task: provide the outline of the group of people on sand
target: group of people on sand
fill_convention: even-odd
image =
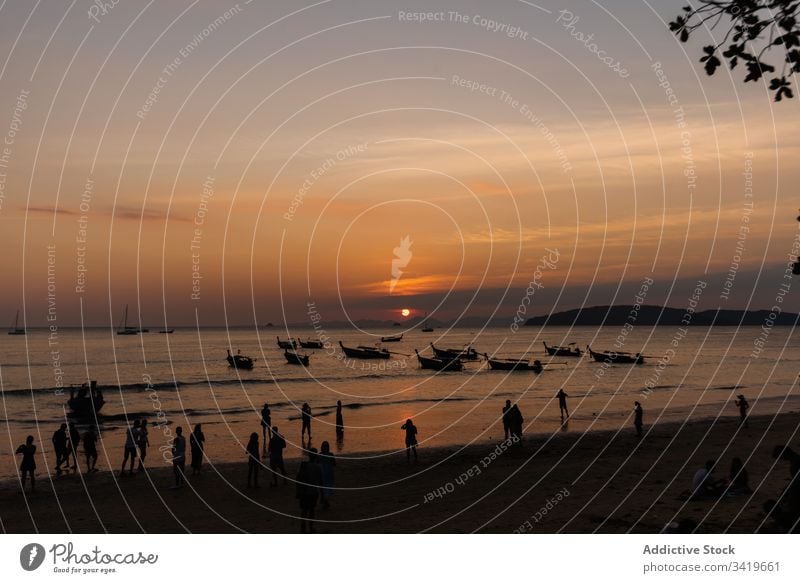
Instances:
[[[704,466],[695,471],[692,480],[692,487],[688,500],[699,501],[716,500],[727,497],[753,494],[749,482],[749,475],[740,457],[733,457],[727,477],[717,478],[714,473],[716,466],[716,460],[707,460]],[[780,531],[787,532],[800,533],[800,456],[788,446],[774,446],[772,453],[774,459],[789,462],[789,484],[781,494],[778,500],[769,500],[762,505],[765,513],[772,518]]]
[[[286,441],[279,431],[279,427],[271,425],[271,417],[262,410],[262,433],[264,445],[263,452],[259,447],[259,436],[257,432],[251,433],[249,441],[245,449],[248,463],[247,487],[259,488],[258,477],[260,468],[266,466],[260,459],[269,455],[269,467],[273,475],[271,484],[272,488],[278,485],[278,476],[282,474],[284,485],[288,481],[283,456],[283,452],[287,445]],[[268,412],[268,404],[263,406]]]
[[[728,495],[748,494],[752,492],[749,483],[749,476],[740,457],[734,457],[731,462],[730,470],[727,478],[716,478],[713,473],[717,463],[713,460],[707,460],[704,466],[695,472],[692,479],[691,500],[700,500],[716,499]]]
[[[320,446],[320,450],[310,446],[312,435],[311,423],[313,416],[309,403],[304,403],[301,407],[301,441],[306,448],[306,434],[308,438],[307,458],[300,463],[295,480],[295,495],[300,507],[301,525],[301,533],[314,532],[314,522],[317,505],[321,503],[323,509],[329,508],[335,485],[335,472],[336,460],[328,441],[323,441]],[[271,487],[277,487],[279,475],[283,477],[283,484],[287,485],[287,476],[283,456],[283,452],[287,445],[285,438],[281,435],[277,426],[273,427],[270,407],[266,402],[261,411],[261,421],[263,446],[259,446],[259,433],[252,432],[245,450],[248,463],[247,488],[259,488],[258,480],[260,469],[267,466],[261,459],[269,456],[269,468],[272,473]],[[342,439],[344,432],[344,426],[341,401],[337,401],[336,416],[336,431],[337,439]]]
[[[185,483],[186,440],[183,434],[183,430],[180,426],[175,429],[175,436],[172,442],[171,449],[173,471],[175,482],[173,489],[181,489]],[[205,452],[205,436],[202,430],[202,424],[197,423],[194,427],[189,439],[189,446],[191,457],[190,465],[192,469],[192,475],[197,475],[201,473]],[[135,456],[135,450],[130,453]],[[129,453],[126,451],[126,459]],[[126,441],[126,448],[129,446]],[[136,427],[136,421],[133,426]],[[123,461],[123,470],[125,465]]]
[[[504,431],[504,439],[507,440],[511,439],[516,442],[521,442],[524,420],[520,409],[517,404],[512,404],[510,400],[506,400],[505,405],[502,410],[502,420]]]
[[[83,443],[86,464],[85,473],[92,473],[98,471],[96,467],[98,456],[97,451],[98,433],[91,427],[81,434],[74,423],[62,423],[52,436],[51,440],[55,457],[55,462],[54,466],[57,476],[70,469],[78,470],[78,448],[81,442]],[[22,456],[20,467],[21,485],[24,492],[27,479],[30,478],[32,492],[35,491],[36,452],[38,447],[34,444],[34,436],[28,435],[25,442],[16,449],[15,454]]]
[[[90,427],[82,436],[73,422],[68,425],[64,422],[54,433],[51,439],[56,459],[54,465],[57,475],[61,475],[66,469],[78,470],[78,446],[83,442],[87,465],[86,471],[87,473],[96,471],[97,453],[97,433]],[[70,467],[70,458],[73,462]]]

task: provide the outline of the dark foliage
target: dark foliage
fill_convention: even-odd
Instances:
[[[700,60],[708,75],[713,75],[722,64],[722,59],[726,60],[731,70],[741,63],[746,70],[744,82],[757,81],[766,75],[770,76],[769,87],[776,101],[794,97],[789,79],[792,73],[800,73],[800,29],[798,25],[798,13],[800,9],[800,0],[698,0],[696,7],[686,6],[669,26],[682,42],[687,42],[694,31],[702,27],[717,29],[723,23],[724,36],[718,44],[703,47],[703,55]],[[779,66],[769,64],[764,58],[775,56],[775,52],[782,53],[783,59]]]

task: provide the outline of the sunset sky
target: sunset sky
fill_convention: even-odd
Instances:
[[[742,70],[706,76],[698,59],[709,32],[681,45],[665,26],[685,3],[676,1],[540,2],[391,2],[385,1],[259,2],[123,1],[102,13],[87,0],[73,2],[9,0],[0,11],[0,132],[6,140],[0,147],[0,323],[24,306],[28,326],[44,325],[48,306],[48,245],[55,246],[51,284],[61,325],[79,324],[81,304],[87,325],[117,324],[126,303],[145,324],[202,325],[304,322],[310,300],[329,321],[366,318],[399,320],[402,307],[443,320],[466,316],[507,318],[515,312],[533,277],[540,281],[528,312],[533,315],[585,305],[631,302],[646,276],[656,280],[646,301],[683,307],[697,279],[709,282],[702,306],[771,308],[796,236],[799,133],[796,101],[774,104],[764,84],[742,83]],[[410,254],[391,292],[393,251],[408,236]],[[558,263],[535,275],[546,250],[558,250]],[[729,299],[719,297],[733,262],[738,263]],[[421,23],[409,15],[420,11],[437,14]],[[799,309],[800,303],[790,298],[783,309]]]

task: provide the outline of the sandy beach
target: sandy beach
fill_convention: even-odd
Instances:
[[[734,418],[645,427],[646,435],[639,441],[631,427],[619,432],[562,433],[546,436],[526,436],[521,446],[505,449],[491,441],[462,448],[421,449],[419,464],[407,464],[404,453],[371,457],[360,460],[340,459],[336,471],[336,491],[330,509],[317,511],[319,533],[420,532],[460,533],[475,532],[591,533],[660,532],[668,522],[690,519],[698,522],[697,532],[773,532],[773,526],[762,509],[763,502],[778,497],[789,481],[788,463],[771,458],[774,445],[797,444],[798,413],[788,412],[776,416],[752,417],[746,429]],[[299,461],[286,460],[290,483],[269,488],[270,470],[262,470],[260,489],[246,489],[247,463],[208,465],[181,490],[172,490],[172,469],[162,466],[139,475],[120,478],[105,470],[86,477],[72,473],[50,480],[43,473],[40,459],[37,494],[20,495],[18,482],[6,481],[0,485],[0,517],[4,533],[137,533],[299,532],[298,509],[293,482]],[[753,493],[711,501],[686,501],[681,494],[690,488],[692,476],[710,457],[718,461],[715,477],[726,477],[734,455],[744,460]]]

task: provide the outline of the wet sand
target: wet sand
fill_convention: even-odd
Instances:
[[[696,532],[772,532],[772,523],[765,520],[762,503],[778,496],[789,481],[788,463],[771,459],[772,447],[788,443],[800,450],[800,418],[796,411],[774,416],[751,418],[747,429],[741,428],[736,417],[645,427],[646,436],[639,441],[631,427],[619,432],[562,432],[555,435],[526,437],[520,447],[498,448],[496,442],[486,442],[461,449],[452,447],[419,450],[419,463],[408,465],[403,452],[359,459],[339,459],[336,471],[336,490],[330,510],[318,509],[316,530],[321,533],[421,532],[460,533],[467,532],[510,533],[517,531],[545,533],[658,532],[669,522],[689,518],[700,524]],[[36,495],[20,495],[17,481],[0,483],[0,517],[4,533],[61,533],[300,532],[294,483],[269,488],[270,470],[262,470],[259,489],[246,489],[247,463],[205,465],[202,475],[189,478],[182,490],[172,490],[172,469],[162,466],[138,475],[121,478],[106,470],[87,476],[71,473],[51,480],[42,474],[43,461],[38,457],[40,477]],[[681,500],[681,494],[690,488],[692,476],[710,457],[718,460],[715,477],[726,477],[734,455],[744,459],[754,494],[699,502]],[[297,474],[298,460],[286,460],[290,479]]]

